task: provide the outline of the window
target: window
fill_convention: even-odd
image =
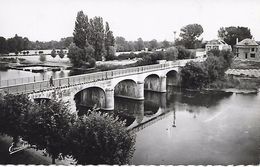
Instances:
[[[238,56],[236,57],[239,57],[239,53],[235,54]]]
[[[255,58],[255,54],[252,53],[250,54],[251,58]]]
[[[251,51],[254,52],[255,48],[251,48]]]

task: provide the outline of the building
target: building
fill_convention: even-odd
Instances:
[[[232,50],[231,46],[226,43],[225,41],[218,39],[216,40],[212,40],[208,42],[207,43],[205,46],[205,48],[206,52],[207,52],[214,49],[217,50],[230,50],[230,51]]]
[[[259,45],[252,39],[247,38],[239,42],[238,41],[237,39],[237,43],[234,47],[234,51],[235,51],[236,58],[240,59],[255,60],[260,60],[260,52]]]

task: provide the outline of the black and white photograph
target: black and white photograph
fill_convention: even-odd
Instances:
[[[249,165],[256,166],[260,165],[260,0],[254,0],[49,0],[0,0],[0,166],[11,165],[60,165],[64,166],[91,165],[117,165],[132,166],[167,165],[176,166],[180,165],[205,166]]]

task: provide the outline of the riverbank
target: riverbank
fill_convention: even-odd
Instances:
[[[16,165],[22,165],[20,164],[29,165],[50,165],[52,164],[51,157],[44,155],[44,152],[41,150],[36,150],[31,148],[23,150],[19,152],[15,153],[11,155],[9,154],[9,150],[8,150],[11,145],[12,141],[12,138],[8,136],[4,135],[0,135],[0,164],[5,165],[9,164]],[[70,162],[65,160],[58,160],[57,158],[56,163],[56,165],[70,165]]]

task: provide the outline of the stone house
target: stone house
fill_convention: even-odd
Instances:
[[[254,60],[260,60],[260,49],[258,44],[252,39],[247,38],[239,42],[238,41],[237,39],[237,43],[234,47],[235,56],[237,59]]]
[[[232,50],[231,46],[226,43],[225,41],[218,39],[216,40],[215,38],[214,40],[208,41],[206,45],[205,44],[205,48],[206,52],[207,52],[214,49],[217,50],[230,50],[230,51]]]

